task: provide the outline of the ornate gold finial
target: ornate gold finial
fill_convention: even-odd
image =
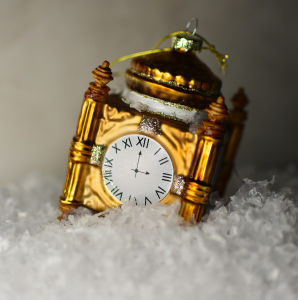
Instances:
[[[227,107],[224,101],[224,97],[220,96],[221,97],[218,97],[217,101],[210,104],[206,111],[208,114],[208,120],[203,120],[203,134],[207,136],[210,136],[216,138],[220,138],[222,135],[225,127],[222,124],[223,120],[229,115]]]
[[[95,81],[96,82],[91,82],[89,83],[89,87],[86,93],[89,98],[96,99],[101,100],[99,99],[104,99],[107,97],[108,93],[110,90],[110,88],[106,86],[109,82],[113,80],[111,69],[109,68],[109,64],[110,65],[108,61],[104,61],[102,65],[97,67],[97,68],[91,73]]]
[[[229,115],[227,109],[227,107],[224,102],[224,98],[223,96],[219,96],[216,102],[211,103],[209,106],[210,107],[206,109],[207,114],[208,112],[208,117],[211,122],[220,123]]]

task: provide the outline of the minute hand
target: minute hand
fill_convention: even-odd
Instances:
[[[138,169],[139,159],[140,161],[140,156],[142,155],[141,150],[138,155],[139,155],[136,169]]]

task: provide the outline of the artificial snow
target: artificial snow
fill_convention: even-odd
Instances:
[[[298,200],[295,188],[298,182],[293,180],[294,194],[290,194],[288,189],[274,191],[274,180],[254,182],[246,179],[227,206],[223,206],[221,201],[213,195],[211,199],[215,207],[203,218],[203,222],[196,224],[186,223],[177,214],[180,205],[165,206],[160,203],[146,207],[128,205],[99,214],[92,215],[87,208],[79,208],[68,219],[60,222],[56,219],[59,214],[58,201],[63,182],[46,176],[30,176],[21,185],[11,185],[0,189],[0,300],[29,299],[72,299],[125,299],[135,300],[150,299],[221,299],[236,300],[298,299],[298,293]]]

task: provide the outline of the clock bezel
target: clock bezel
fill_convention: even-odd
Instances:
[[[116,139],[106,150],[101,168],[103,181],[106,188],[112,196],[123,203],[134,203],[138,205],[144,206],[162,201],[170,191],[173,183],[174,171],[172,160],[168,152],[153,137],[140,133],[129,134]],[[144,173],[145,169],[150,172]]]

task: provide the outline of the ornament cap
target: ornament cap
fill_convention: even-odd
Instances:
[[[191,50],[194,51],[199,51],[199,53],[202,49],[203,42],[200,40],[191,35],[180,35],[172,37],[171,46],[172,49],[178,51],[187,52]]]

